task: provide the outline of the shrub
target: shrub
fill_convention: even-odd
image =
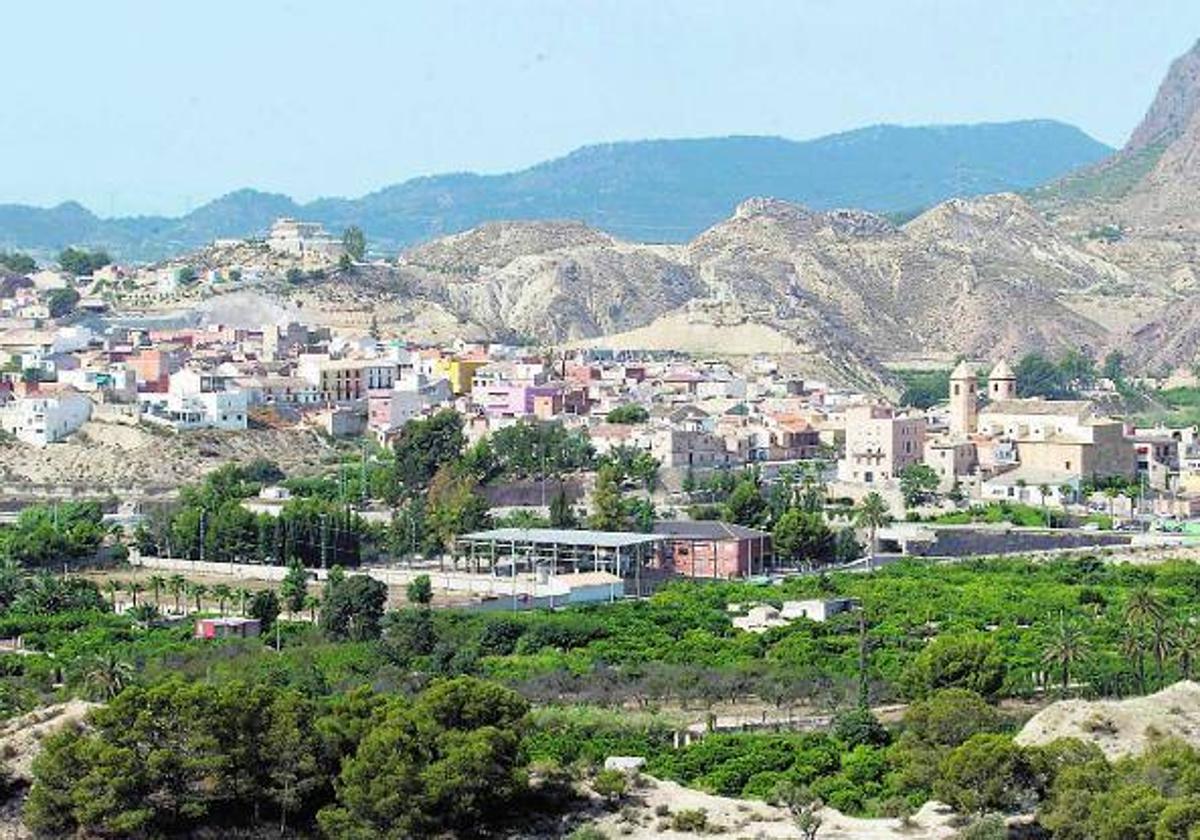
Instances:
[[[683,809],[674,813],[671,819],[671,829],[678,832],[686,832],[703,833],[708,826],[707,809]]]

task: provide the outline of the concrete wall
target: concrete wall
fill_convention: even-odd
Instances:
[[[433,569],[361,568],[345,570],[347,574],[364,574],[391,586],[405,586],[420,575],[428,575],[434,589],[510,601],[515,596],[523,607],[550,603],[552,588],[554,605],[561,606],[571,603],[603,601],[623,597],[624,582],[616,582],[612,586],[592,584],[571,589],[571,574],[561,574],[554,577],[555,586],[537,582],[529,575],[520,574],[515,577],[482,575]],[[129,564],[194,576],[220,576],[259,581],[282,581],[287,572],[287,567],[274,565],[204,562],[173,558],[148,557],[134,553],[130,555]],[[328,578],[327,570],[309,569],[311,576],[320,582]]]
[[[1061,549],[1126,545],[1131,544],[1131,534],[1071,530],[1009,529],[963,527],[933,527],[936,538],[932,543],[913,542],[909,547],[909,553],[922,556],[960,557],[978,555],[1016,554]]]

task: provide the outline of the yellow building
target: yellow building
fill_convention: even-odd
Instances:
[[[471,392],[473,380],[478,369],[489,363],[486,359],[464,358],[440,358],[435,361],[434,366],[435,373],[448,379],[452,392],[456,395],[465,395]]]

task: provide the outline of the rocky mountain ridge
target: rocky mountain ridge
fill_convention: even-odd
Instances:
[[[949,197],[1028,188],[1105,157],[1112,150],[1075,128],[1046,119],[959,126],[874,126],[806,141],[750,136],[642,141],[588,146],[521,171],[489,176],[464,173],[415,178],[354,199],[328,198],[301,204],[284,195],[248,190],[235,191],[180,217],[98,218],[76,202],[48,209],[0,204],[0,247],[55,252],[67,245],[101,246],[125,260],[156,260],[203,246],[214,239],[261,234],[278,216],[296,216],[323,223],[334,232],[355,224],[363,229],[376,252],[385,253],[501,219],[577,219],[622,238],[638,241],[683,242],[725,217],[736,203],[751,195],[769,194],[819,208],[855,206],[881,212],[911,212]]]
[[[1196,361],[1200,343],[1200,44],[1176,63],[1127,147],[1102,163],[1025,196],[1007,192],[944,201],[902,224],[865,210],[815,209],[769,196],[743,199],[728,216],[678,244],[638,244],[579,222],[493,222],[409,248],[394,265],[336,273],[312,291],[329,307],[350,296],[390,302],[397,327],[436,312],[440,330],[448,323],[463,333],[552,344],[653,328],[667,332],[718,312],[705,334],[719,336],[722,326],[749,325],[742,335],[780,336],[804,366],[834,378],[868,384],[885,381],[884,362],[915,358],[989,358],[1084,347],[1098,356],[1119,348],[1141,369],[1162,370]],[[655,335],[656,346],[670,345],[670,335]]]

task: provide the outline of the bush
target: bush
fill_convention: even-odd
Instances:
[[[996,696],[1003,686],[1007,671],[1005,656],[996,641],[988,637],[976,634],[960,636],[940,636],[924,648],[904,674],[902,681],[907,696],[918,698],[926,696],[931,692],[947,688],[963,688],[988,698]]]
[[[628,784],[628,779],[622,771],[614,769],[605,769],[596,774],[591,784],[593,790],[600,796],[609,801],[619,800],[626,792]]]
[[[708,822],[706,809],[683,809],[674,813],[671,818],[671,829],[678,832],[687,832],[702,833],[708,828]]]
[[[837,715],[834,719],[831,731],[835,737],[850,747],[859,745],[886,746],[890,739],[889,733],[868,708],[857,708]]]

